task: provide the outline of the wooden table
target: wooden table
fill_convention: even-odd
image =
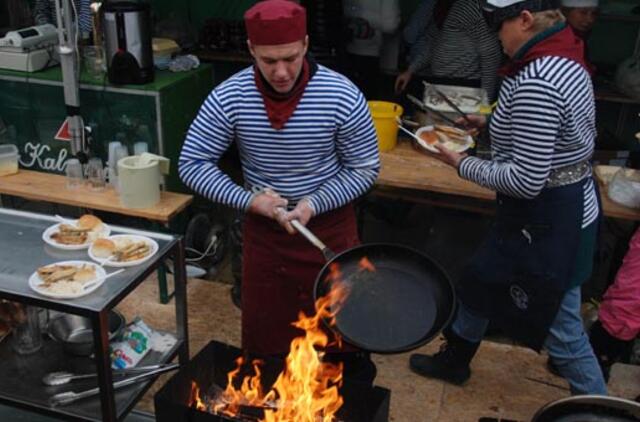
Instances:
[[[66,176],[20,169],[16,174],[0,177],[0,195],[10,195],[32,200],[61,204],[102,211],[146,219],[158,224],[168,227],[171,220],[183,211],[193,201],[193,196],[184,194],[161,191],[159,203],[152,207],[135,209],[122,206],[117,193],[109,186],[102,191],[96,192],[85,186],[72,190],[66,189]],[[166,276],[161,265],[158,274],[160,290],[160,299],[162,303],[167,303],[170,297],[167,290]]]
[[[99,192],[93,191],[84,186],[73,190],[66,189],[66,176],[20,169],[17,174],[0,177],[0,194],[16,196],[32,200],[49,202],[109,212],[146,219],[166,225],[189,205],[194,198],[190,195],[162,191],[160,202],[153,207],[136,209],[125,207],[121,205],[118,195],[110,186]]]
[[[376,193],[383,196],[399,198],[414,201],[484,213],[492,213],[494,209],[493,204],[495,197],[495,192],[459,177],[455,169],[433,157],[414,148],[408,140],[401,138],[393,150],[381,153],[381,171],[376,184]],[[640,211],[622,206],[610,200],[606,194],[606,189],[601,185],[601,197],[605,216],[636,221],[640,221]]]

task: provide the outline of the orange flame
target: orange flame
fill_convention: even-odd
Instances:
[[[367,257],[362,257],[359,262],[359,266],[361,270],[365,270],[370,272],[374,272],[376,271],[375,267],[370,261]]]
[[[206,407],[204,403],[200,397],[200,390],[196,382],[192,381],[191,395],[189,401],[189,406],[201,411],[206,411]]]
[[[222,400],[218,400],[210,406],[213,413],[222,414],[233,417],[239,415],[242,404],[264,408],[264,422],[334,422],[336,413],[344,402],[337,389],[342,385],[342,364],[333,364],[322,362],[323,350],[328,346],[329,340],[322,328],[322,321],[326,320],[331,325],[335,323],[335,316],[349,294],[347,283],[342,282],[343,276],[338,264],[332,263],[329,268],[329,273],[325,282],[330,283],[331,288],[328,293],[316,301],[316,314],[310,317],[300,312],[297,321],[292,324],[305,332],[304,336],[298,337],[292,340],[284,369],[266,395],[262,392],[260,366],[262,362],[252,361],[254,375],[243,378],[240,388],[236,390],[234,381],[238,375],[244,362],[241,357],[236,360],[237,367],[227,375],[228,381],[226,389],[222,394]],[[192,383],[190,406],[206,412],[206,407],[199,396],[199,389],[196,383]],[[366,258],[362,258],[359,264],[361,271],[375,271],[373,264]],[[339,344],[341,340],[337,335],[336,340]]]

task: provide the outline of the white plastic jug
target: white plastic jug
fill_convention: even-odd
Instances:
[[[162,175],[168,175],[170,160],[164,157],[148,153],[142,154],[123,158],[118,161],[118,174],[120,190],[120,199],[123,206],[129,208],[147,208],[156,205],[160,200],[160,186],[162,179]]]

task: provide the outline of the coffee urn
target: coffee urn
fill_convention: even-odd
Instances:
[[[151,20],[149,4],[126,1],[106,1],[101,7],[107,63],[109,81],[114,84],[144,84],[153,81],[154,77],[151,35]]]

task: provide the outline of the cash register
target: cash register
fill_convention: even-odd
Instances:
[[[58,41],[57,28],[51,24],[45,24],[7,32],[3,38],[0,38],[0,69],[14,70],[28,72],[34,72],[59,63],[59,58],[57,48]]]

